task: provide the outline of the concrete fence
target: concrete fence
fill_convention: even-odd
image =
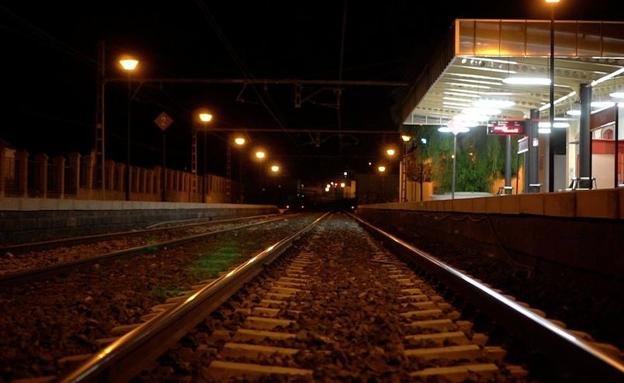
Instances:
[[[95,153],[84,155],[72,153],[66,156],[55,156],[50,158],[47,154],[30,155],[27,151],[0,146],[0,199],[7,197],[95,200],[125,200],[125,164],[108,160],[105,164],[105,183],[104,188],[96,184]],[[157,167],[150,169],[130,166],[131,177],[130,200],[137,201],[200,202],[235,202],[239,187],[237,182],[232,182],[228,193],[228,179],[215,175],[197,176],[191,173],[167,168]]]

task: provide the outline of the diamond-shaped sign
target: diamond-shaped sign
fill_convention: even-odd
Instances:
[[[163,132],[172,124],[174,120],[166,113],[165,112],[161,112],[156,118],[154,122]]]

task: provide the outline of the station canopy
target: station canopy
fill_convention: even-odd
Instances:
[[[511,20],[457,19],[447,41],[442,42],[430,63],[411,87],[400,109],[400,119],[407,125],[434,124],[446,124],[451,118],[473,126],[489,119],[511,118],[527,118],[531,109],[540,109],[540,117],[548,116],[549,109],[549,69],[551,20]],[[592,84],[592,108],[602,108],[612,106],[616,101],[624,102],[624,22],[586,21],[570,21],[556,20],[555,25],[555,113],[557,118],[565,118],[579,114],[579,90],[581,84]]]

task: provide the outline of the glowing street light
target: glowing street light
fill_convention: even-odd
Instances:
[[[266,152],[262,150],[257,150],[255,153],[255,158],[259,160],[264,160],[266,157]]]
[[[270,169],[272,173],[279,173],[280,171],[280,166],[275,164],[271,166]]]
[[[130,200],[131,181],[130,156],[131,148],[130,150],[131,130],[131,112],[132,90],[132,73],[137,69],[139,62],[138,60],[130,56],[122,56],[118,61],[121,67],[127,74],[128,78],[127,85],[128,89],[127,110],[127,116],[126,159],[125,191],[125,199]]]
[[[234,144],[240,147],[245,145],[246,141],[246,139],[244,137],[238,136],[234,138]]]
[[[381,165],[377,167],[378,172],[380,173],[384,173],[386,170],[386,166],[382,165]]]
[[[396,154],[396,150],[393,148],[387,148],[386,151],[386,155],[390,157],[394,157]]]
[[[127,72],[132,72],[136,70],[138,66],[139,62],[138,60],[130,56],[124,56],[118,60],[119,63],[122,69]]]
[[[346,184],[345,182],[341,182],[340,185],[341,188],[345,188]]]
[[[198,115],[198,117],[200,121],[206,123],[212,121],[213,117],[214,116],[210,113],[206,112],[200,112]]]
[[[408,135],[401,135],[401,137],[402,141],[407,143],[408,142],[410,141],[412,137]]]

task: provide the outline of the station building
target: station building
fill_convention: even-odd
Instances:
[[[520,134],[511,134],[509,140],[517,140],[520,148],[512,157],[520,160],[519,185],[511,185],[507,176],[506,185],[513,193],[552,192],[574,189],[603,189],[624,186],[624,112],[624,22],[555,20],[523,20],[457,19],[446,40],[442,42],[427,66],[410,88],[398,112],[404,130],[413,131],[425,126],[471,129],[499,129],[499,133],[513,132],[512,124],[521,125]],[[550,89],[551,25],[554,36],[554,125],[550,127]],[[419,201],[418,193],[406,193],[407,178],[403,166],[401,174],[401,201]]]

